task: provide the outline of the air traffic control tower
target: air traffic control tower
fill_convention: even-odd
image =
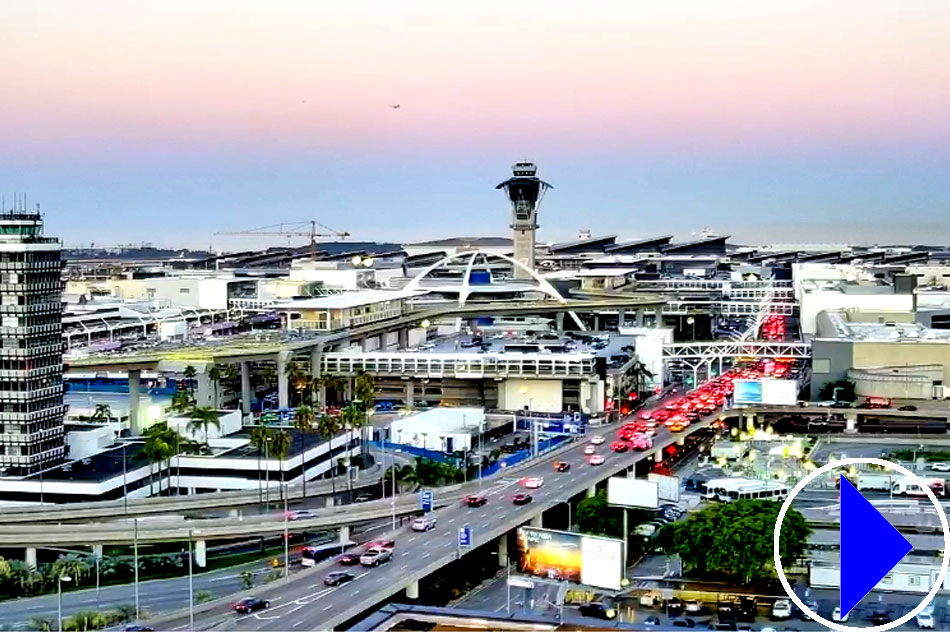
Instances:
[[[535,266],[535,232],[538,227],[537,218],[538,209],[545,192],[551,186],[537,177],[537,166],[529,161],[517,162],[513,167],[513,177],[497,185],[496,189],[504,189],[512,205],[512,222],[514,249],[514,259],[533,270]],[[530,278],[526,271],[516,267],[513,274],[517,280]]]

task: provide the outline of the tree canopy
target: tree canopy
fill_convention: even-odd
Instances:
[[[711,506],[691,515],[688,520],[665,526],[659,537],[667,552],[679,554],[687,568],[697,575],[724,575],[745,583],[774,578],[773,545],[774,527],[781,505],[773,501],[759,500],[739,500],[734,502]],[[780,550],[783,560],[802,557],[810,529],[801,513],[790,508],[784,518],[780,540]]]

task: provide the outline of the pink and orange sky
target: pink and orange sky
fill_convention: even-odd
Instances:
[[[847,1],[495,2],[166,1],[162,2],[13,0],[0,5],[0,86],[5,98],[0,124],[0,190],[26,192],[45,207],[49,229],[70,244],[151,241],[164,245],[247,247],[212,235],[213,231],[313,218],[364,239],[412,240],[459,234],[503,234],[507,229],[505,200],[492,187],[506,177],[512,160],[530,156],[555,186],[542,209],[542,240],[569,239],[581,228],[631,237],[673,232],[683,238],[705,226],[733,234],[738,241],[950,241],[950,3],[939,1]]]

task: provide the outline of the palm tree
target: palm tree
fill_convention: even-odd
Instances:
[[[286,365],[285,372],[289,383],[298,395],[298,402],[303,391],[307,386],[310,380],[309,376],[304,370],[302,365],[297,362],[291,362]]]
[[[274,454],[281,462],[280,470],[281,486],[281,494],[283,497],[284,491],[284,461],[288,455],[292,440],[288,432],[281,430],[274,435],[271,445]]]
[[[142,454],[149,462],[150,468],[149,491],[151,497],[154,493],[155,463],[161,464],[164,460],[170,448],[163,437],[157,433],[150,434],[146,433],[147,437],[143,449]],[[154,425],[146,431],[150,431],[159,425]]]
[[[350,447],[353,437],[353,433],[355,429],[361,429],[364,423],[364,414],[357,406],[350,404],[345,407],[341,412],[340,419],[343,427],[347,429],[349,433],[349,437],[347,439],[346,448],[347,462],[349,459],[350,451]],[[347,470],[347,478],[348,488],[352,494],[352,480],[350,476],[349,470]]]
[[[196,404],[193,394],[186,390],[179,389],[173,396],[172,401],[172,408],[180,413],[188,413]]]
[[[293,424],[294,429],[297,431],[300,438],[302,474],[302,496],[306,499],[306,462],[305,455],[304,436],[313,431],[313,425],[315,418],[314,410],[310,407],[305,405],[301,405],[296,409]]]
[[[262,488],[261,465],[261,459],[265,445],[272,434],[266,426],[260,425],[252,428],[249,434],[249,441],[251,445],[257,449],[258,467],[259,497],[262,501],[263,495]]]
[[[320,437],[325,438],[331,443],[331,448],[327,453],[332,465],[333,461],[332,444],[332,440],[339,431],[341,427],[340,421],[337,417],[322,413],[316,422],[316,431]],[[335,499],[335,475],[332,466],[330,475],[332,491]]]
[[[190,432],[194,432],[200,429],[203,430],[205,438],[204,445],[208,447],[208,427],[213,426],[220,430],[220,412],[210,407],[197,407],[191,413],[191,418],[187,427]]]
[[[376,393],[374,379],[370,374],[361,371],[357,373],[354,384],[354,390],[355,402],[360,412],[361,418],[360,427],[367,426],[368,422],[367,413],[371,408],[375,402],[375,397]],[[361,437],[360,449],[361,455],[365,455],[365,445]]]
[[[189,385],[189,390],[193,391],[195,387],[194,381],[197,375],[197,371],[194,366],[188,364],[185,368],[183,372],[184,377],[187,381],[188,387]]]
[[[82,577],[90,570],[90,565],[82,558],[74,554],[68,554],[65,556],[60,556],[53,564],[50,569],[49,575],[54,579],[70,576],[77,587]]]
[[[346,381],[342,376],[324,375],[317,379],[318,386],[322,387],[329,393],[334,393],[333,403],[339,402],[336,397],[345,389]]]
[[[113,419],[110,404],[100,403],[95,406],[95,410],[93,414],[90,418],[90,421],[96,421],[107,422]]]
[[[208,373],[208,378],[212,381],[214,397],[214,407],[219,408],[219,401],[218,392],[219,382],[222,377],[222,373],[220,369],[217,365],[213,365]]]

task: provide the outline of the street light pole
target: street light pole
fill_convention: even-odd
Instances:
[[[479,432],[478,443],[479,447],[478,452],[479,467],[478,482],[478,489],[481,493],[482,485],[482,467],[484,459],[482,453],[482,434],[484,419],[479,421]]]
[[[193,583],[193,530],[189,528],[188,535],[188,581],[189,603],[189,630],[194,631],[194,606]]]
[[[284,580],[286,583],[289,579],[289,534],[288,523],[289,519],[287,494],[288,494],[287,486],[285,483],[283,498],[284,496],[284,576]]]
[[[67,575],[57,577],[58,609],[58,629],[61,633],[63,630],[62,597],[62,581],[71,582],[71,577]]]
[[[138,517],[133,517],[133,557],[134,579],[134,591],[135,613],[136,620],[138,620],[140,616],[139,577],[138,552],[138,530],[137,525]]]
[[[128,501],[127,478],[127,443],[123,442],[122,448],[123,466],[123,495],[124,513],[128,515]]]

